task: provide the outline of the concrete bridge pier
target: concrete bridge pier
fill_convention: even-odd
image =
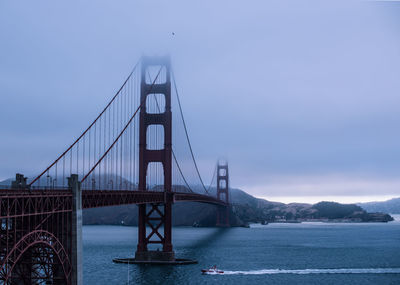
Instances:
[[[72,233],[71,256],[72,269],[71,280],[71,285],[83,285],[83,265],[82,261],[83,257],[82,230],[82,197],[81,184],[79,180],[77,174],[72,174],[68,179],[68,185],[72,191],[72,222],[71,224],[72,228],[71,235]]]

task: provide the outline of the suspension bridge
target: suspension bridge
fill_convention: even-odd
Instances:
[[[171,68],[169,57],[143,57],[135,66],[118,91],[95,119],[69,147],[35,178],[29,179],[19,173],[10,186],[0,188],[0,216],[1,220],[0,237],[0,279],[3,284],[82,284],[82,209],[129,204],[138,204],[138,242],[133,262],[144,263],[173,263],[179,261],[175,256],[172,241],[172,205],[176,202],[197,202],[213,204],[217,207],[216,226],[229,226],[229,176],[227,163],[218,163],[208,187],[204,183],[195,158],[189,136],[174,74]]]

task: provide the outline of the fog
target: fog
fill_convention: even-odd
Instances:
[[[194,150],[206,182],[210,179],[217,159],[223,157],[229,161],[231,186],[243,189],[251,194],[273,200],[291,201],[299,197],[306,199],[335,199],[350,202],[400,196],[400,150],[399,146],[400,104],[400,4],[395,2],[349,1],[102,1],[95,0],[60,3],[53,1],[1,1],[0,6],[0,92],[1,100],[0,179],[12,177],[17,171],[32,176],[41,170],[73,141],[98,113],[119,87],[141,55],[159,55],[170,54]]]

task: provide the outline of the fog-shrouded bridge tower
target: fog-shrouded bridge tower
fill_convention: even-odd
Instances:
[[[229,205],[229,179],[228,162],[221,163],[219,160],[217,167],[217,199],[224,201]],[[217,219],[216,226],[226,227],[230,227],[229,215],[229,211],[230,211],[229,207],[217,207]]]
[[[163,168],[164,179],[163,183],[165,198],[163,203],[159,203],[143,204],[139,205],[138,230],[138,243],[135,255],[135,261],[150,261],[154,260],[163,261],[171,261],[175,260],[171,237],[172,219],[172,164],[172,123],[171,100],[170,62],[168,57],[160,57],[152,58],[144,57],[142,60],[140,102],[141,100],[139,131],[139,191],[147,191],[148,182],[147,170],[150,163],[161,163]],[[147,131],[150,125],[161,125],[164,130],[164,144],[163,149],[148,149]],[[165,110],[159,110],[159,113],[148,113],[146,106],[147,97],[153,94],[163,94],[165,102]],[[146,82],[146,76],[149,68],[157,66],[161,69],[165,69],[165,81],[161,83],[151,85]],[[162,251],[156,250],[149,250],[148,244],[158,244],[162,245]],[[151,229],[150,233],[147,233],[147,228]]]

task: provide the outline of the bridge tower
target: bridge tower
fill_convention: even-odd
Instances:
[[[224,164],[219,161],[217,167],[217,198],[220,200],[224,200],[228,205],[229,201],[229,179],[228,164],[226,161]],[[228,206],[224,207],[218,207],[217,212],[217,226],[225,227],[229,227],[230,226],[229,217],[229,210],[230,210]]]
[[[143,204],[139,205],[138,232],[138,241],[137,250],[135,254],[135,261],[141,262],[162,261],[174,261],[175,257],[172,245],[171,233],[172,229],[172,204],[173,200],[172,187],[172,123],[171,100],[170,62],[169,57],[143,57],[141,68],[141,82],[139,130],[139,191],[149,191],[148,186],[148,178],[147,171],[150,163],[161,163],[163,167],[164,181],[164,203],[159,203]],[[164,149],[148,149],[147,132],[150,125],[161,125],[164,130]],[[151,113],[147,112],[147,97],[153,94],[160,94],[164,95],[165,103],[165,110],[161,110],[160,113]],[[160,69],[157,78],[162,68],[165,72],[165,82],[154,84],[156,83],[146,82],[146,74],[149,74],[149,68]],[[161,245],[162,250],[149,250],[148,244],[156,244]],[[151,229],[148,234],[147,229]]]

